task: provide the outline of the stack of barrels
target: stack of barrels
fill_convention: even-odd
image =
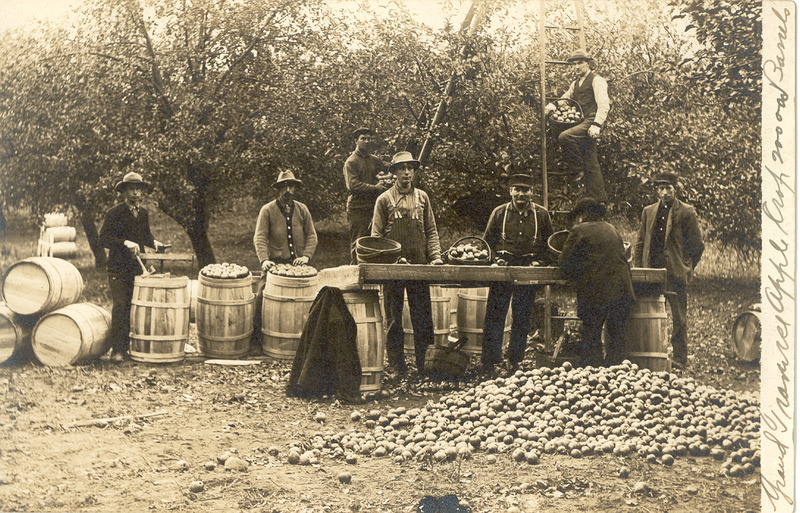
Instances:
[[[20,261],[9,267],[4,276],[2,287],[2,293],[5,301],[0,307],[0,363],[22,363],[33,356],[46,366],[65,366],[89,363],[104,354],[109,349],[110,314],[101,307],[88,303],[78,302],[82,294],[84,284],[80,273],[74,265],[62,259],[50,257],[32,257]]]
[[[49,213],[44,216],[44,220],[40,232],[40,237],[38,243],[37,256],[43,256],[61,258],[72,258],[76,256],[78,251],[76,241],[76,229],[68,224],[68,219],[65,214],[57,213]]]

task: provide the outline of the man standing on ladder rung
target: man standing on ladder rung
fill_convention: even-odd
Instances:
[[[585,195],[603,203],[608,200],[598,159],[596,141],[610,108],[607,81],[591,70],[590,63],[593,59],[584,49],[577,49],[567,59],[573,66],[577,76],[568,89],[561,97],[573,99],[580,105],[585,119],[579,124],[562,132],[558,138],[560,146],[569,165],[578,169],[578,175],[583,174]],[[549,115],[558,107],[550,102],[545,108],[545,115]]]

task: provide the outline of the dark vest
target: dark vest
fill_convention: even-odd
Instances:
[[[593,119],[597,111],[597,105],[592,84],[594,77],[596,76],[594,72],[590,71],[584,81],[583,85],[578,86],[578,80],[575,81],[572,98],[579,103],[585,117],[589,119]]]

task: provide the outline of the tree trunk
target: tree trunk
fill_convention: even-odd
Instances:
[[[200,268],[212,263],[215,263],[215,256],[206,230],[202,231],[194,230],[187,230],[187,234],[189,237],[197,259]]]
[[[215,262],[214,252],[208,237],[209,219],[207,202],[208,186],[208,181],[203,171],[204,163],[197,164],[191,161],[188,165],[188,176],[196,191],[191,201],[193,214],[190,224],[186,229],[196,255],[200,268]]]
[[[79,211],[81,222],[91,250],[94,256],[96,269],[105,269],[107,261],[106,250],[100,245],[99,238],[99,234],[95,224],[96,212],[94,208],[84,204],[75,206]]]

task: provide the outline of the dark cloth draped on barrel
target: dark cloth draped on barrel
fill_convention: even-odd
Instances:
[[[109,249],[109,257],[107,263],[108,273],[120,273],[134,275],[142,274],[141,268],[132,253],[125,247],[124,243],[127,239],[140,245],[139,250],[144,252],[145,246],[154,247],[154,239],[150,229],[148,211],[143,208],[139,208],[138,216],[134,216],[129,206],[124,202],[111,208],[107,213],[99,235],[99,239],[102,247]]]
[[[362,371],[356,342],[357,326],[347,307],[342,291],[337,288],[325,286],[321,289],[313,302],[297,348],[287,388],[287,395],[292,396],[310,397],[335,393],[339,399],[348,402],[360,402],[360,390]]]

